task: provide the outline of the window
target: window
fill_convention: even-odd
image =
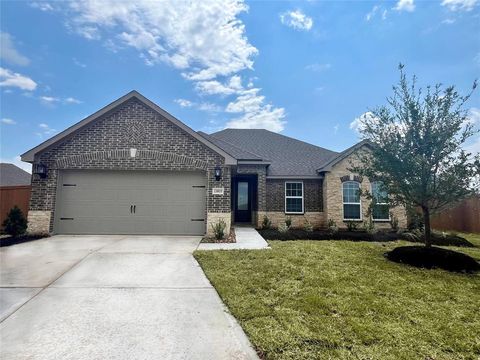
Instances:
[[[285,213],[303,213],[304,211],[303,182],[285,182]]]
[[[360,184],[355,181],[347,181],[343,183],[343,206],[344,220],[361,220],[361,214],[360,191]]]
[[[371,187],[371,191],[373,199],[372,216],[374,220],[389,220],[389,215],[388,196],[387,192],[382,187],[382,183],[377,181],[378,182],[372,182]]]

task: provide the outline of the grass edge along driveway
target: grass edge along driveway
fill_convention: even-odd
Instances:
[[[196,251],[194,255],[232,314],[236,317],[261,356],[267,359],[478,359],[480,355],[480,276],[451,273],[443,270],[424,270],[390,262],[383,257],[383,253],[407,242],[380,243],[337,241],[270,241],[272,250]],[[448,248],[466,253],[480,260],[480,235],[467,235],[468,240],[476,244],[476,248]]]

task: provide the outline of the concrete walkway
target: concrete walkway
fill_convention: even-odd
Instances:
[[[258,359],[247,338],[235,319],[230,315],[192,255],[199,243],[201,237],[131,236],[55,236],[51,238],[0,248],[0,358],[5,359],[250,359]]]
[[[198,250],[222,250],[245,249],[265,249],[270,248],[268,244],[258,232],[252,227],[235,227],[236,243],[201,243],[198,248]]]

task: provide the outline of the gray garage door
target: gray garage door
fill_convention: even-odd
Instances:
[[[206,179],[205,174],[200,172],[114,171],[103,171],[67,170],[59,173],[54,229],[56,233],[65,234],[167,234],[200,235],[205,233],[205,223]]]

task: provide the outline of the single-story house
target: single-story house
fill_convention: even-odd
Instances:
[[[346,221],[364,221],[368,206],[367,201],[358,196],[358,188],[377,190],[378,186],[349,172],[349,161],[355,151],[363,149],[366,143],[360,143],[340,153],[326,149],[262,129],[227,129],[211,134],[195,131],[137,92],[132,91],[88,117],[23,154],[22,160],[33,164],[32,191],[29,216],[29,231],[70,234],[183,234],[200,235],[211,232],[212,225],[223,218],[229,228],[233,222],[260,225],[265,214],[277,226],[290,216],[294,226],[302,226],[307,219],[315,227],[326,226],[328,220],[333,219],[339,227],[345,227]],[[389,227],[389,209],[379,203],[374,212],[375,221],[382,227]],[[402,227],[406,221],[404,209],[391,209]]]

